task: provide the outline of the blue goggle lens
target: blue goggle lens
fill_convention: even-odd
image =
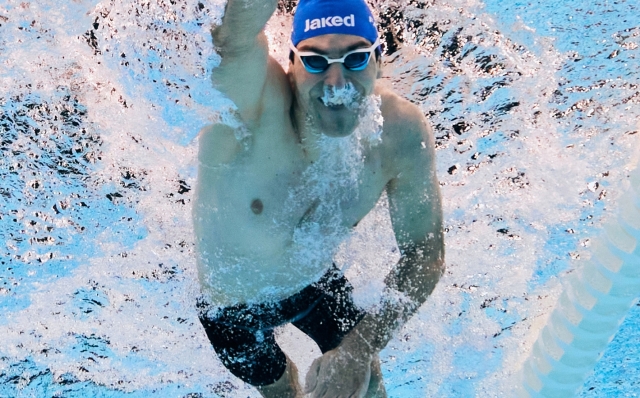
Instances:
[[[366,68],[370,59],[370,53],[360,52],[350,54],[345,58],[343,64],[346,69],[353,71],[360,71]],[[319,55],[313,55],[311,56],[301,56],[300,58],[307,70],[311,73],[320,73],[326,71],[329,66],[328,60],[324,57]]]

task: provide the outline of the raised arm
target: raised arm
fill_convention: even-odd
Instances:
[[[263,96],[269,68],[277,67],[276,63],[269,58],[267,40],[263,30],[267,22],[277,7],[277,0],[229,0],[227,4],[221,25],[214,28],[212,32],[213,42],[222,58],[220,66],[213,71],[212,75],[214,86],[230,98],[236,105],[243,120],[250,125],[260,115]]]

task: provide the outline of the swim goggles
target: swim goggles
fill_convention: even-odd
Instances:
[[[303,64],[306,70],[310,73],[316,74],[321,73],[327,70],[332,63],[342,63],[345,68],[351,71],[362,71],[368,66],[371,56],[380,45],[379,38],[372,46],[351,51],[347,53],[341,58],[330,58],[324,55],[309,51],[300,51],[290,42],[290,50],[296,54]]]

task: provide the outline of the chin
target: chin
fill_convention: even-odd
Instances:
[[[357,126],[359,119],[359,115],[354,111],[345,109],[336,111],[335,110],[321,109],[316,115],[314,124],[324,135],[332,137],[345,137],[353,133]]]
[[[328,123],[321,121],[317,124],[318,129],[325,135],[331,137],[344,137],[348,136],[353,133],[357,125],[357,119],[356,122],[346,122],[336,121],[332,121]]]

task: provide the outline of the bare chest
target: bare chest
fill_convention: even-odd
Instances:
[[[289,229],[298,225],[305,216],[311,214],[321,204],[338,212],[344,225],[354,225],[367,214],[379,198],[388,180],[380,160],[375,158],[364,158],[353,173],[333,173],[322,166],[318,167],[308,163],[300,153],[290,151],[267,155],[249,155],[222,174],[216,183],[215,195],[218,209],[246,224],[251,224],[255,226],[272,224]]]

